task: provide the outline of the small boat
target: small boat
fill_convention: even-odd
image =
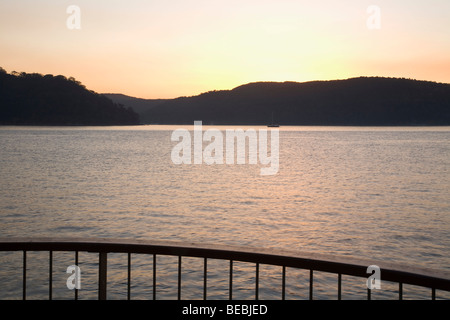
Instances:
[[[275,124],[273,118],[273,112],[272,114],[272,120],[271,124],[267,125],[267,127],[279,127],[279,124]]]

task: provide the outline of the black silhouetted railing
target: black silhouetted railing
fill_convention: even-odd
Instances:
[[[99,277],[98,299],[103,300],[107,299],[107,253],[128,253],[128,265],[127,298],[130,299],[131,277],[131,254],[146,254],[153,255],[153,299],[156,299],[156,285],[157,255],[178,256],[178,287],[177,298],[181,300],[182,262],[182,257],[192,257],[203,258],[203,299],[207,299],[208,259],[217,259],[229,261],[229,300],[233,299],[233,261],[255,263],[255,299],[259,299],[259,270],[261,264],[281,266],[282,270],[281,298],[285,300],[286,284],[286,267],[309,270],[309,299],[313,300],[314,280],[314,271],[333,273],[338,276],[337,297],[340,301],[342,294],[342,275],[347,275],[366,278],[370,276],[367,272],[368,265],[377,265],[381,271],[381,280],[398,283],[398,298],[403,299],[403,284],[407,284],[430,288],[431,292],[431,299],[436,299],[436,290],[450,291],[450,272],[396,265],[388,262],[377,262],[351,258],[274,249],[257,249],[253,248],[187,243],[160,241],[119,240],[111,239],[74,239],[41,238],[35,239],[17,238],[13,239],[0,239],[0,251],[23,251],[23,291],[22,298],[26,300],[27,278],[27,251],[49,251],[49,299],[52,299],[53,252],[60,251],[75,252],[75,265],[78,265],[78,253],[86,251],[99,253],[98,271]],[[367,288],[367,299],[371,299],[371,290]],[[79,298],[75,290],[75,299]]]

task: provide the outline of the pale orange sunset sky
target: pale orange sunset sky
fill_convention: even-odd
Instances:
[[[340,1],[264,0],[217,1],[213,0],[69,0],[1,0],[0,5],[0,66],[9,72],[13,71],[71,76],[80,81],[90,89],[100,93],[120,93],[143,98],[171,98],[194,95],[211,90],[230,89],[245,83],[259,81],[293,81],[330,80],[361,76],[377,76],[402,77],[450,83],[450,0],[419,1],[415,0],[344,0]],[[71,4],[80,8],[79,29],[68,28],[67,21],[75,16],[65,11]],[[372,5],[376,5],[381,15],[367,9]]]

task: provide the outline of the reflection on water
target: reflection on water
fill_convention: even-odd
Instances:
[[[450,198],[450,128],[404,128],[280,127],[280,165],[278,175],[260,176],[260,165],[174,165],[170,159],[171,148],[176,144],[170,140],[171,132],[179,126],[138,126],[134,127],[0,127],[0,233],[2,237],[23,236],[59,236],[178,240],[300,250],[396,261],[402,263],[448,270],[450,265]],[[1,253],[2,270],[0,276],[3,298],[21,297],[21,276],[14,263],[21,265],[21,253]],[[133,257],[133,297],[145,299],[152,297],[152,257]],[[109,258],[109,293],[112,298],[126,298],[126,256]],[[176,264],[162,257],[158,264],[158,298],[176,298]],[[203,262],[186,259],[183,298],[202,298],[202,272],[195,265]],[[209,298],[227,297],[228,280],[227,264],[208,267]],[[80,298],[96,298],[96,258],[86,252],[82,268],[84,288],[80,292]],[[253,266],[236,266],[236,298],[253,298],[254,281]],[[261,277],[261,298],[280,298],[280,269],[267,266]],[[55,272],[55,297],[70,298],[74,294],[65,287],[67,265],[73,264],[73,254],[59,253],[63,268]],[[291,270],[293,288],[287,288],[291,298],[307,298],[308,275],[302,275],[302,271]],[[34,284],[29,290],[30,297],[47,293],[48,268],[30,272]],[[328,275],[318,278],[317,296],[326,298],[335,279],[327,279]],[[365,296],[365,278],[360,284],[349,278],[349,297]],[[48,253],[36,253],[35,265],[47,265]],[[17,284],[5,277],[18,272]],[[388,285],[384,293],[389,295]]]

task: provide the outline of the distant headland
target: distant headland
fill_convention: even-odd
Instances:
[[[259,82],[242,85],[231,90],[211,91],[196,96],[162,100],[148,100],[113,94],[105,94],[112,100],[134,108],[140,114],[142,123],[155,124],[191,124],[196,120],[202,120],[204,124],[266,125],[274,122],[280,125],[332,125],[341,126],[439,126],[450,125],[450,84],[399,78],[373,77],[361,77],[342,80],[299,82]]]

